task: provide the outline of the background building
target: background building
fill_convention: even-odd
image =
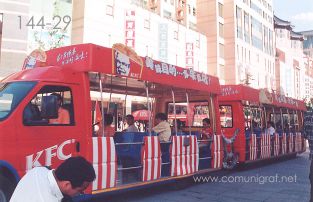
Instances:
[[[304,31],[300,33],[304,36],[304,40],[303,45],[304,53],[310,57],[313,58],[313,30],[309,30],[311,31]]]
[[[252,86],[256,88],[261,88],[276,89],[275,84],[275,67],[273,25],[273,12],[271,0],[245,0],[241,1],[223,0],[197,0],[198,13],[197,18],[197,25],[199,30],[205,33],[208,39],[208,61],[209,73],[218,76],[222,83],[231,84],[235,84],[244,83]]]
[[[20,71],[26,56],[33,50],[39,48],[46,50],[52,48],[70,44],[71,17],[72,9],[72,5],[71,0],[51,0],[47,1],[37,0],[0,0],[0,78],[15,72]],[[67,24],[68,24],[67,29],[63,31]]]
[[[17,1],[0,0],[0,18],[1,22],[0,47],[0,78],[12,73],[20,70],[24,60],[27,54],[27,47],[28,27],[24,23],[28,18],[29,11],[30,7],[30,0],[15,0]]]
[[[303,36],[300,34],[292,31],[292,27],[290,22],[282,20],[275,16],[275,22],[276,44],[276,58],[277,56],[276,65],[276,79],[277,91],[282,94],[299,99],[303,99],[305,92],[305,82],[303,82],[305,77],[305,70],[303,48]]]
[[[207,72],[207,45],[206,36],[194,30],[196,23],[196,0],[189,1],[181,0],[125,0],[121,1],[111,0],[97,0],[91,1],[83,0],[73,2],[73,29],[72,44],[83,43],[93,43],[107,47],[111,47],[115,43],[122,43],[132,48],[141,56],[148,56],[161,61],[182,67],[191,68],[201,72]]]
[[[313,59],[307,56],[304,58],[305,70],[305,92],[304,96],[307,102],[310,101],[311,98],[313,98]]]

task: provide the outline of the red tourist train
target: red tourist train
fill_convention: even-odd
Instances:
[[[54,168],[67,158],[78,155],[83,156],[92,163],[96,173],[96,179],[82,197],[91,197],[97,194],[137,188],[155,184],[165,183],[197,174],[219,171],[224,166],[260,159],[270,158],[303,151],[305,147],[300,133],[303,122],[301,115],[305,109],[302,102],[290,99],[268,103],[260,101],[258,92],[254,97],[246,93],[254,90],[241,86],[223,87],[220,105],[218,99],[221,92],[218,78],[154,60],[148,57],[140,57],[132,49],[116,43],[112,48],[106,48],[91,44],[81,44],[55,49],[45,52],[35,51],[25,61],[23,70],[2,80],[0,84],[0,182],[0,201],[7,201],[20,178],[29,170],[36,166],[46,165]],[[121,106],[126,108],[127,95],[145,100],[146,111],[149,115],[144,132],[115,132],[113,137],[106,137],[102,125],[102,116],[105,112],[113,114],[115,129],[118,131],[119,117],[118,109],[112,105],[113,98],[118,95],[125,95],[125,104]],[[174,127],[170,141],[159,141],[157,134],[153,133],[154,115],[160,112],[169,112],[169,118],[175,123],[179,117],[175,106],[186,106],[183,117],[184,125],[179,131]],[[277,132],[273,141],[265,141],[267,134],[252,129],[252,121],[263,120],[258,122],[261,128],[266,120],[276,120],[278,111],[285,118],[290,119],[290,131]],[[63,106],[69,113],[68,123],[52,123],[48,120],[57,117],[56,98],[51,93],[61,94]],[[200,134],[201,118],[210,118],[212,138],[202,140]],[[238,160],[229,157],[231,151],[238,156]],[[227,144],[234,145],[234,150],[230,150]],[[231,137],[237,127],[236,136]],[[273,109],[272,115],[268,109]],[[289,112],[293,113],[292,119]]]
[[[238,163],[247,163],[265,159],[276,158],[281,156],[292,155],[306,151],[305,140],[302,133],[303,129],[303,113],[307,110],[304,102],[280,95],[261,90],[254,89],[243,85],[226,85],[221,87],[222,94],[219,97],[219,103],[221,124],[222,130],[226,137],[232,140],[234,146],[232,159],[229,159],[231,167]],[[237,128],[240,130],[237,136],[234,135]],[[268,129],[272,126],[272,130]]]

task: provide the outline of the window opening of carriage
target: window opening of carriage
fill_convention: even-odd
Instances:
[[[194,102],[196,101],[190,101],[188,106],[187,102],[179,102],[175,103],[176,113],[176,119],[180,120],[182,124],[183,128],[185,126],[202,127],[202,121],[205,117],[210,119],[210,113],[209,111],[210,107],[208,101],[200,101]],[[175,118],[174,108],[174,104],[171,102],[172,103],[168,103],[167,107],[168,119],[169,122],[172,126]]]
[[[75,123],[74,115],[73,98],[72,93],[70,88],[65,86],[61,86],[47,85],[40,89],[37,93],[26,106],[23,112],[23,124],[30,126],[39,126],[37,125],[45,126],[49,126],[53,125],[57,126],[68,125],[74,125]],[[44,103],[45,98],[50,97],[55,95],[56,103],[59,106],[55,109],[57,110],[55,117],[49,119],[44,116],[44,111],[42,107],[49,103]]]
[[[232,106],[228,105],[220,105],[219,109],[220,115],[220,120],[222,129],[223,128],[232,128],[233,126],[233,115]]]
[[[249,106],[245,106],[244,109],[245,126],[245,131],[250,131],[251,129],[251,125],[253,117],[252,110]]]
[[[149,117],[150,117],[152,113],[148,111],[146,92],[145,87],[145,82],[138,80],[129,78],[125,78],[102,74],[101,73],[102,89],[102,97],[99,84],[99,75],[96,73],[89,73],[90,87],[90,93],[92,104],[92,113],[91,111],[93,125],[97,125],[97,113],[96,107],[98,107],[98,113],[102,113],[101,106],[102,106],[104,114],[111,114],[113,117],[112,127],[115,127],[115,131],[118,132],[122,131],[128,127],[125,119],[126,115],[130,114],[134,116],[135,122],[135,126],[138,128],[139,132],[145,132],[147,129]],[[149,103],[153,103],[154,100],[153,95],[149,98]],[[103,102],[101,104],[101,97]]]
[[[271,113],[270,116],[270,121],[274,123],[274,126],[273,127],[277,130],[281,130],[283,129],[282,122],[282,117],[280,113],[280,110],[279,112],[276,108],[274,111],[274,113]]]

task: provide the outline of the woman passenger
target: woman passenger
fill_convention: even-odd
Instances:
[[[201,131],[200,138],[201,140],[205,140],[212,139],[213,134],[212,133],[210,122],[210,119],[208,118],[204,118],[202,121],[203,125],[203,129]]]
[[[98,134],[99,137],[113,137],[115,133],[115,128],[110,125],[113,123],[113,116],[110,114],[104,114],[103,117],[103,129],[104,133],[102,136],[102,130],[101,126]]]

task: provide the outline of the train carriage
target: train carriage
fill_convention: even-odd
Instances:
[[[220,118],[222,130],[227,138],[231,138],[237,128],[240,129],[239,135],[233,138],[234,149],[238,157],[238,161],[232,163],[244,163],[290,155],[294,155],[305,151],[305,140],[303,134],[303,114],[306,110],[305,102],[280,95],[268,92],[262,89],[261,90],[255,89],[242,85],[225,85],[221,87],[222,94],[219,98]],[[269,127],[270,123],[276,131],[270,133]]]
[[[0,189],[1,201],[7,201],[18,181],[26,172],[36,166],[47,166],[56,167],[64,160],[72,156],[83,156],[93,163],[96,174],[96,179],[86,192],[89,197],[96,194],[129,189],[167,182],[205,172],[216,171],[222,169],[223,151],[220,126],[217,96],[220,92],[220,86],[217,78],[201,73],[139,56],[131,49],[120,44],[116,44],[111,48],[106,48],[91,44],[83,44],[54,49],[40,54],[42,60],[26,64],[24,70],[8,77],[1,81],[0,96],[0,178],[6,182],[5,186],[1,184]],[[204,145],[205,149],[199,148],[199,144],[197,129],[191,120],[186,126],[187,130],[183,133],[178,133],[175,129],[169,142],[160,142],[157,136],[151,129],[154,122],[154,115],[159,112],[166,112],[170,105],[175,107],[175,102],[188,104],[199,103],[204,106],[211,119],[214,136],[210,142]],[[147,110],[149,115],[146,132],[130,132],[116,131],[113,137],[102,136],[105,132],[101,125],[103,120],[102,115],[108,112],[113,114],[114,120],[118,120],[117,110],[112,106],[110,101],[105,105],[105,93],[109,94],[110,99],[117,95],[125,95],[125,103],[128,96],[137,96],[146,99]],[[69,123],[52,123],[48,120],[56,117],[56,105],[52,93],[59,93],[62,97],[63,106],[69,113]],[[100,95],[96,100],[93,96],[94,91]],[[118,121],[114,121],[116,130]]]

